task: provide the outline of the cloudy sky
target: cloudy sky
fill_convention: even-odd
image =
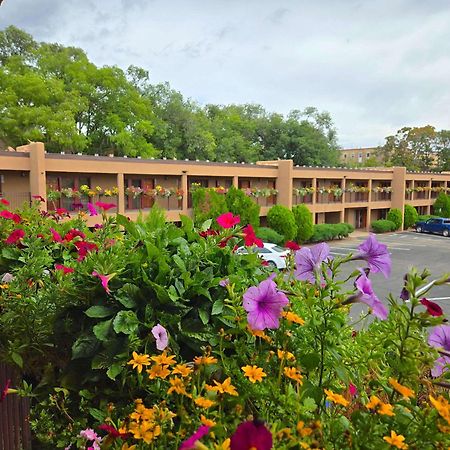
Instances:
[[[38,40],[56,42],[83,48],[93,62],[99,65],[117,65],[125,69],[130,63],[149,70],[152,82],[169,81],[172,87],[201,103],[260,103],[268,110],[284,113],[311,105],[330,112],[338,130],[340,144],[345,147],[373,146],[383,143],[384,137],[404,126],[434,125],[437,129],[450,128],[450,0],[157,0],[4,0],[0,10],[0,29],[12,24],[29,32]]]

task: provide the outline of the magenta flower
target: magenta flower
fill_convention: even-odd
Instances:
[[[18,214],[14,213],[10,213],[12,212],[6,210],[2,210],[0,213],[0,217],[14,221],[17,224],[21,222],[21,218]]]
[[[98,211],[97,210],[93,204],[89,202],[88,204],[87,202],[87,207],[89,211],[91,217],[92,216],[96,216],[98,215]]]
[[[294,273],[295,277],[300,280],[308,281],[315,284],[316,279],[316,275],[320,273],[322,262],[326,261],[330,256],[330,250],[328,244],[324,243],[320,243],[310,248],[304,247],[299,250],[295,253],[295,263],[296,267]]]
[[[93,271],[91,276],[98,277],[101,281],[102,286],[108,295],[111,292],[108,286],[109,281],[116,275],[114,274],[106,275],[102,275],[97,272],[98,271]]]
[[[158,324],[157,325],[153,327],[151,331],[156,340],[156,346],[158,350],[163,351],[168,345],[168,338],[167,331],[162,325]]]
[[[231,438],[230,446],[231,450],[247,450],[251,449],[264,450],[268,450],[272,449],[273,441],[271,432],[266,427],[263,422],[256,420],[251,421],[247,421],[240,424]]]
[[[290,240],[285,243],[285,247],[293,251],[296,251],[301,249],[300,245],[295,242]]]
[[[77,261],[81,261],[85,259],[88,253],[89,252],[94,251],[98,251],[98,247],[95,243],[91,243],[86,241],[75,241],[74,244],[78,251],[78,256]]]
[[[222,228],[227,229],[231,228],[236,225],[240,223],[240,216],[234,216],[231,212],[227,212],[217,217],[217,222]]]
[[[98,436],[96,432],[93,430],[89,428],[86,429],[81,431],[79,435],[81,437],[87,440],[87,441],[91,441],[92,443],[90,447],[87,448],[91,448],[94,450],[100,450],[100,444],[102,440],[102,438]]]
[[[6,206],[9,206],[10,204],[11,203],[7,200],[2,198],[1,200],[0,198],[0,203]]]
[[[348,391],[351,397],[355,397],[358,393],[357,387],[352,383],[350,382],[349,384]]]
[[[76,270],[75,269],[59,264],[55,264],[55,269],[63,271],[64,275],[71,273],[72,273]]]
[[[253,228],[251,224],[248,224],[247,226],[243,228],[245,246],[251,246],[255,245],[260,248],[263,248],[263,241],[257,237]]]
[[[60,234],[53,228],[49,228],[50,231],[52,235],[53,241],[56,242],[61,243],[63,240]]]
[[[356,287],[359,292],[356,296],[354,300],[359,301],[366,304],[371,308],[374,315],[375,316],[382,320],[386,320],[388,315],[388,311],[386,307],[378,298],[375,294],[373,290],[371,281],[363,270],[361,270],[361,274],[356,281],[355,284]]]
[[[243,295],[243,306],[247,313],[247,319],[250,327],[255,330],[263,330],[267,328],[275,329],[279,328],[279,320],[283,307],[287,306],[289,302],[286,296],[283,292],[277,290],[277,286],[273,279],[273,275],[263,281],[257,286],[250,287]]]
[[[17,229],[10,233],[10,234],[6,240],[5,241],[6,244],[16,244],[25,236],[25,232],[21,229]]]
[[[371,233],[367,239],[358,247],[359,253],[352,258],[354,260],[366,260],[371,271],[375,273],[380,272],[387,278],[390,276],[391,270],[391,258],[386,245],[378,242],[374,234]]]
[[[437,317],[443,315],[443,311],[441,307],[436,303],[428,300],[429,299],[423,298],[422,298],[420,302],[420,303],[426,307],[428,313],[429,315]]]
[[[446,352],[450,352],[450,325],[440,325],[435,327],[429,337],[428,342],[429,345],[438,349],[441,349]],[[448,370],[447,365],[450,364],[450,356],[443,355],[436,359],[435,364],[431,372],[432,376],[435,377],[442,375],[442,373]]]
[[[209,427],[205,425],[199,427],[197,431],[189,438],[181,443],[179,450],[190,450],[196,448],[196,443],[202,438],[209,433]]]
[[[64,237],[64,240],[68,242],[72,241],[75,237],[80,237],[81,239],[85,239],[85,234],[81,231],[77,229],[72,229],[68,231]]]
[[[8,393],[11,381],[12,380],[8,379],[7,378],[5,386],[3,388],[0,392],[0,403],[4,401]]]
[[[96,202],[95,205],[96,206],[104,211],[108,211],[108,210],[116,207],[116,204],[110,203]]]

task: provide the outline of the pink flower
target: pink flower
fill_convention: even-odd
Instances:
[[[219,281],[219,286],[224,287],[228,286],[230,283],[230,282],[229,278],[225,278],[227,279],[223,279]]]
[[[153,327],[151,331],[156,340],[156,346],[158,350],[163,351],[168,345],[168,338],[167,331],[162,325],[158,324],[157,325]]]
[[[277,290],[277,286],[273,279],[273,275],[263,281],[257,286],[250,287],[243,295],[243,306],[247,313],[247,318],[250,328],[254,330],[263,330],[267,328],[276,329],[279,327],[279,320],[282,310],[289,302],[286,296],[283,292]]]
[[[65,275],[71,273],[72,273],[76,270],[73,268],[72,268],[59,264],[55,264],[55,269],[58,270],[62,270],[64,274]]]
[[[375,273],[380,272],[387,278],[390,276],[391,270],[391,258],[386,245],[378,242],[374,234],[371,233],[367,239],[358,247],[359,253],[352,258],[355,260],[361,259],[366,261],[371,271]]]
[[[231,450],[247,450],[251,449],[264,450],[268,450],[272,449],[273,441],[271,432],[266,427],[263,422],[256,420],[251,421],[247,421],[240,424],[231,438]]]
[[[98,277],[101,281],[102,286],[108,295],[111,292],[108,286],[109,281],[116,275],[114,274],[106,275],[102,275],[95,271],[93,271],[91,276]]]
[[[11,233],[5,241],[6,244],[15,244],[19,242],[25,235],[25,232],[21,229],[16,229]]]
[[[36,200],[39,200],[41,202],[45,202],[45,199],[40,195],[32,195],[32,198]]]
[[[18,214],[14,213],[10,213],[12,212],[6,210],[2,210],[0,213],[0,217],[2,217],[6,219],[12,220],[17,224],[21,222],[21,218]]]
[[[61,243],[63,241],[62,238],[58,232],[54,229],[53,228],[49,228],[50,232],[52,233],[53,241],[56,242]]]
[[[120,433],[117,429],[112,426],[108,424],[102,424],[97,428],[99,429],[107,432],[110,437],[114,438],[118,438],[127,439],[129,435],[129,433]]]
[[[294,241],[288,241],[285,243],[285,247],[293,251],[295,251],[300,250],[301,247]]]
[[[104,211],[108,211],[108,210],[116,207],[116,204],[110,203],[96,202],[95,205]]]
[[[297,251],[295,255],[295,260],[296,268],[294,273],[296,278],[299,280],[308,281],[312,283],[316,283],[316,276],[320,273],[322,262],[326,261],[329,257],[330,251],[328,244],[324,243],[320,243],[310,248],[304,247]]]
[[[240,216],[234,216],[231,212],[227,212],[216,218],[217,222],[222,228],[227,229],[231,228],[236,225],[240,223]]]
[[[87,207],[89,211],[91,217],[92,216],[96,216],[98,215],[98,211],[97,210],[93,204],[89,202],[88,204],[87,202]]]
[[[0,393],[0,403],[4,401],[8,393],[11,381],[10,379],[7,379],[5,385]]]
[[[0,203],[6,206],[9,206],[10,204],[11,203],[7,200],[2,198],[1,200],[0,198]]]
[[[428,300],[429,299],[423,298],[422,298],[420,302],[420,303],[426,307],[428,313],[429,315],[437,317],[443,315],[443,311],[441,307],[436,303]]]
[[[249,224],[242,230],[244,234],[244,235],[245,246],[251,246],[255,245],[261,248],[263,248],[263,242],[261,239],[257,238],[253,228],[251,224]]]
[[[200,440],[202,438],[209,433],[209,427],[205,425],[201,425],[198,429],[190,438],[182,442],[179,448],[179,450],[190,450],[195,448],[196,444],[196,442]]]
[[[355,397],[357,395],[358,391],[356,387],[353,383],[352,384],[350,381],[348,390],[351,397]]]
[[[96,244],[84,241],[77,241],[73,244],[77,247],[78,251],[78,256],[77,261],[81,261],[84,260],[87,255],[88,252],[94,251],[98,251],[98,247]]]
[[[64,240],[68,242],[72,241],[75,237],[80,237],[81,239],[85,239],[86,237],[84,233],[79,230],[75,229],[72,229],[68,231],[64,237]]]
[[[361,274],[356,281],[355,284],[356,287],[359,292],[356,296],[355,300],[367,304],[371,308],[374,315],[375,316],[382,320],[386,320],[388,315],[388,311],[386,307],[378,298],[375,294],[372,287],[372,283],[366,275],[364,271],[361,268]]]

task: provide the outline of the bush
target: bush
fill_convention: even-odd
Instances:
[[[295,222],[295,218],[293,212],[288,208],[282,205],[276,205],[269,209],[267,216],[267,221],[270,227],[276,231],[280,234],[284,235],[286,240],[292,240],[296,238],[297,232],[297,226]]]
[[[241,219],[241,224],[244,225],[251,224],[255,229],[259,227],[260,221],[260,206],[255,202],[240,189],[233,187],[231,187],[225,196],[226,206],[227,204],[227,210],[235,215],[239,215]]]
[[[450,216],[450,197],[443,192],[440,192],[438,196],[433,205],[433,211],[436,216],[441,217],[449,218]]]
[[[354,227],[347,223],[340,223],[336,224],[320,224],[314,225],[314,232],[311,238],[311,242],[317,242],[328,241],[336,239],[340,239],[347,236],[354,231]]]
[[[406,204],[404,210],[404,228],[407,229],[413,226],[418,220],[418,213],[416,209],[411,205]]]
[[[292,209],[297,227],[297,231],[296,240],[301,243],[307,241],[313,236],[314,230],[313,218],[312,214],[306,205],[302,204],[293,207]]]
[[[285,237],[274,230],[270,228],[266,227],[259,227],[256,232],[257,237],[266,242],[274,243],[278,245],[283,246],[286,240]]]
[[[403,216],[401,210],[397,208],[393,208],[391,209],[390,209],[387,215],[386,220],[393,222],[395,225],[395,229],[391,231],[395,231],[401,228],[403,221]]]
[[[374,232],[377,233],[382,233],[387,232],[394,231],[397,229],[395,223],[389,220],[377,220],[373,222],[372,222],[371,226]]]
[[[218,226],[214,219],[223,213],[227,212],[227,206],[224,195],[217,193],[214,189],[208,188],[197,188],[192,193],[192,197],[194,220],[195,224],[200,225],[205,221],[209,219],[213,219],[213,226]]]
[[[440,216],[432,215],[419,215],[417,221],[425,221],[431,218],[435,218]]]

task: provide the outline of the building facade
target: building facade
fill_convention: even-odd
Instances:
[[[219,192],[224,192],[232,186],[242,189],[260,205],[263,219],[273,204],[281,204],[290,208],[297,204],[305,203],[313,214],[315,223],[329,223],[348,222],[360,229],[369,229],[371,221],[384,218],[391,207],[403,210],[405,203],[415,206],[420,214],[429,214],[434,200],[441,191],[450,191],[450,173],[410,173],[403,167],[364,169],[301,167],[294,166],[291,160],[263,161],[253,164],[223,163],[196,161],[157,160],[147,159],[74,154],[62,154],[46,153],[43,143],[32,143],[12,151],[0,152],[0,195],[10,201],[13,207],[18,207],[35,196],[40,196],[45,200],[41,207],[49,209],[63,208],[75,212],[79,209],[85,209],[88,202],[100,201],[117,205],[109,212],[118,212],[134,219],[157,203],[165,209],[168,220],[178,221],[180,214],[192,215],[190,192],[198,186],[214,188]],[[88,217],[89,221],[95,222],[93,217]]]
[[[373,160],[381,162],[381,158],[380,154],[379,147],[368,147],[366,148],[362,148],[344,149],[340,150],[340,159],[342,163],[350,166],[354,165],[363,164],[368,160]]]

